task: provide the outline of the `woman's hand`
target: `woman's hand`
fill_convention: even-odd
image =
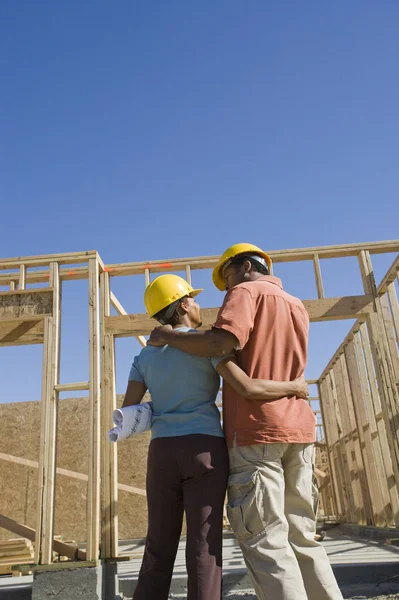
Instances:
[[[296,390],[295,394],[297,398],[307,399],[309,395],[309,390],[308,385],[304,377],[305,376],[302,376],[298,378],[293,382]]]

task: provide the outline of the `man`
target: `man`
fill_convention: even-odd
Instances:
[[[144,556],[134,600],[167,600],[185,511],[187,525],[186,561],[188,576],[188,600],[220,600],[222,568],[222,528],[223,508],[228,476],[228,454],[220,422],[220,415],[215,403],[220,384],[219,372],[241,394],[255,401],[269,401],[289,394],[292,402],[297,402],[295,396],[306,397],[307,387],[305,381],[270,382],[259,379],[250,379],[238,366],[232,357],[220,358],[199,358],[166,346],[159,348],[148,346],[135,358],[131,369],[123,407],[140,403],[146,391],[150,391],[154,410],[152,422],[147,474],[148,529]],[[162,323],[166,323],[177,332],[194,332],[201,324],[200,308],[195,298],[202,290],[195,290],[185,281],[176,275],[168,274],[155,278],[146,289],[144,297],[147,313]]]
[[[228,485],[228,516],[243,553],[258,598],[274,600],[342,600],[341,595],[324,549],[314,538],[316,526],[312,490],[312,455],[315,438],[315,417],[306,400],[282,398],[273,402],[254,402],[241,396],[226,382],[223,387],[223,408],[225,436],[229,450],[230,474]],[[212,330],[193,334],[173,331],[166,327],[157,328],[152,334],[148,344],[169,346],[199,356],[224,356],[236,350],[238,365],[251,377],[260,377],[277,381],[292,380],[302,375],[306,366],[309,322],[308,315],[301,301],[285,292],[279,279],[270,275],[271,259],[262,249],[250,244],[236,244],[225,251],[213,272],[213,281],[218,289],[227,293]]]

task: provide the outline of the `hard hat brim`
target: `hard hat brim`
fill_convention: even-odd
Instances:
[[[202,289],[196,289],[191,292],[190,292],[189,296],[194,297],[195,297],[203,291],[204,291],[203,287]]]

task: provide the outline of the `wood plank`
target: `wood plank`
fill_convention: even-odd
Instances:
[[[50,263],[50,286],[53,290],[52,316],[45,319],[42,383],[40,443],[39,450],[38,487],[37,502],[35,561],[41,564],[50,564],[52,560],[52,544],[54,533],[54,514],[55,492],[57,432],[58,410],[58,395],[54,387],[59,383],[60,349],[60,326],[61,292],[59,277],[59,267],[57,263]]]
[[[45,289],[8,291],[4,292],[0,292],[0,319],[13,320],[22,318],[26,318],[50,316],[52,314],[53,300],[53,289]]]
[[[5,529],[30,540],[35,541],[37,537],[37,534],[35,530],[27,526],[5,516],[0,514],[0,527]],[[79,549],[77,545],[73,545],[54,539],[52,541],[52,550],[60,555],[65,556],[74,560],[86,560],[86,551]]]
[[[385,292],[390,285],[394,282],[399,270],[399,254],[395,259],[380,283],[377,290],[379,295]]]
[[[22,263],[27,267],[35,267],[46,266],[53,262],[57,262],[59,265],[72,264],[87,262],[89,258],[97,257],[97,251],[93,250],[92,251],[67,253],[40,255],[28,256],[0,259],[0,269],[2,270],[15,268],[19,268]]]
[[[18,289],[20,290],[24,290],[26,287],[26,267],[23,263],[20,267],[20,272]]]
[[[26,319],[8,320],[0,321],[0,347],[38,344],[42,344],[44,340],[44,319],[36,317],[32,319]]]
[[[385,422],[389,445],[392,455],[392,460],[397,486],[399,481],[399,392],[396,385],[393,366],[383,320],[382,308],[377,293],[373,270],[369,253],[362,250],[359,256],[359,262],[365,293],[373,293],[376,298],[376,312],[370,314],[367,319],[367,326],[374,367],[378,383],[382,412]]]
[[[389,443],[386,425],[384,419],[378,416],[381,412],[381,404],[375,374],[372,355],[367,330],[366,324],[362,324],[359,332],[355,335],[354,340],[359,370],[362,382],[363,396],[366,404],[367,416],[367,424],[370,430],[373,442],[373,451],[378,465],[382,465],[377,456],[381,456],[383,467],[381,473],[384,473],[390,501],[386,503],[385,510],[388,520],[399,526],[399,510],[398,483],[396,471],[393,467],[392,456]],[[384,493],[386,499],[385,486],[380,487]],[[361,355],[364,360],[360,360]]]
[[[336,490],[336,478],[334,473],[334,469],[332,457],[331,442],[330,443],[331,435],[331,426],[328,420],[327,413],[327,400],[321,389],[321,384],[318,382],[318,390],[320,401],[320,407],[324,429],[324,433],[327,450],[326,452],[328,464],[328,470],[331,481],[331,498],[332,508],[331,513],[338,515],[339,511]]]
[[[294,262],[308,260],[312,261],[315,254],[318,254],[319,258],[337,258],[351,256],[358,256],[359,252],[365,249],[374,254],[380,253],[399,252],[399,240],[389,240],[387,241],[337,245],[333,246],[323,246],[298,249],[276,250],[268,250],[268,253],[274,263],[287,262]],[[125,276],[135,274],[143,274],[146,268],[151,270],[152,273],[158,273],[176,271],[184,271],[187,264],[189,264],[192,270],[199,269],[213,269],[219,261],[220,255],[213,256],[206,256],[156,260],[137,262],[109,264],[105,266],[105,270],[113,276]]]
[[[99,265],[96,258],[91,258],[89,262],[89,389],[89,438],[87,512],[87,560],[96,560],[99,554],[100,532],[100,479],[101,475],[100,466],[100,448],[101,444],[100,437],[101,433],[100,427],[100,334],[99,317],[100,313],[99,304]]]
[[[364,507],[364,501],[359,479],[361,467],[358,463],[356,453],[354,438],[354,433],[348,409],[348,405],[351,400],[348,396],[343,382],[342,361],[340,356],[332,371],[334,376],[336,391],[337,403],[340,407],[340,411],[343,428],[341,439],[341,446],[345,454],[345,460],[347,465],[348,471],[347,485],[350,486],[351,492],[350,497],[351,505],[352,523],[367,524]]]
[[[307,300],[303,301],[312,322],[342,319],[356,318],[361,315],[365,317],[371,309],[373,299],[369,296],[349,296],[351,297],[332,298],[317,300]],[[120,337],[148,335],[157,324],[155,320],[149,318],[146,313],[105,317],[105,332]],[[201,329],[207,329],[214,323],[219,309],[217,308],[206,308],[201,310],[201,314],[203,323]]]
[[[395,332],[396,341],[399,346],[399,305],[398,298],[394,282],[388,286],[387,292],[389,299],[393,321]]]
[[[101,418],[102,427],[101,446],[103,495],[101,522],[101,556],[107,558],[118,555],[118,495],[117,472],[117,444],[109,444],[107,437],[107,432],[112,425],[111,416],[116,407],[115,360],[115,348],[113,336],[105,334],[104,322],[105,318],[110,315],[111,305],[113,298],[110,289],[109,274],[105,272],[101,274],[100,285],[101,300],[100,309],[101,335],[101,371],[102,375],[101,388],[102,393],[101,400],[102,413]],[[119,310],[125,310],[121,306]]]
[[[21,457],[17,457],[9,454],[0,453],[0,459],[9,462],[33,468],[38,468],[39,464],[38,461],[35,461]],[[88,481],[88,475],[86,474],[58,467],[56,470],[57,475],[64,476],[82,481]],[[146,490],[144,489],[119,483],[117,485],[119,490],[136,495],[146,496]],[[115,446],[117,444],[108,444],[111,446]]]
[[[129,314],[127,312],[113,293],[111,290],[110,295],[110,301],[112,305],[118,313],[120,315],[125,315]],[[137,336],[137,338],[136,338],[142,347],[146,347],[146,340],[144,336]]]
[[[329,444],[327,448],[330,458],[331,470],[334,485],[337,514],[341,520],[347,520],[346,514],[347,510],[347,500],[344,494],[344,474],[339,468],[338,448],[340,436],[342,432],[341,426],[338,420],[339,415],[333,404],[330,373],[328,373],[326,377],[320,384],[320,393],[323,404],[323,413],[325,417],[324,423],[326,432],[328,431]]]
[[[54,387],[57,392],[61,392],[80,391],[89,390],[89,382],[74,382],[70,383],[58,384]]]
[[[385,505],[389,503],[389,497],[386,478],[380,452],[373,451],[373,445],[379,451],[379,443],[376,437],[373,439],[368,425],[367,412],[364,399],[365,394],[363,388],[368,392],[366,380],[362,383],[355,348],[355,342],[352,340],[345,349],[345,358],[347,366],[351,391],[363,457],[364,468],[366,472],[368,489],[373,515],[373,523],[375,526],[386,527],[392,525],[392,511],[385,512]],[[363,366],[362,374],[364,378],[365,371]],[[363,360],[362,355],[359,359]],[[378,481],[378,485],[374,484]],[[369,401],[371,405],[371,399]]]
[[[320,263],[318,254],[313,255],[314,274],[315,272],[316,286],[317,290],[318,298],[321,299],[325,298],[322,277]]]
[[[381,295],[379,299],[380,301],[382,312],[382,316],[385,328],[385,331],[392,361],[394,376],[395,380],[399,382],[399,358],[397,342],[395,338],[396,336],[396,330],[395,325],[392,314],[390,308],[390,302],[387,293]]]

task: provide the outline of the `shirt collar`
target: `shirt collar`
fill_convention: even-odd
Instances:
[[[283,287],[282,283],[280,279],[274,276],[269,275],[265,275],[255,280],[258,281],[264,281],[276,285],[281,289],[283,289]]]

